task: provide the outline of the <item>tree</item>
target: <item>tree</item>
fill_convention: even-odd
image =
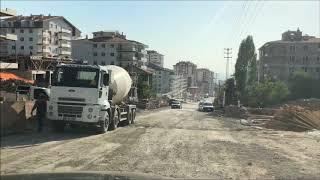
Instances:
[[[292,99],[307,98],[315,97],[316,98],[320,98],[320,80],[314,79],[307,73],[303,71],[296,71],[291,77],[289,80],[289,88],[291,93],[291,97]]]
[[[230,78],[226,80],[225,87],[225,105],[232,105],[230,104],[236,105],[237,103],[236,91],[234,78]]]
[[[264,107],[270,105],[278,104],[286,100],[289,94],[289,92],[288,88],[286,84],[280,81],[272,81],[268,79],[260,83],[255,83],[252,85],[248,87],[248,105],[254,107]]]
[[[256,76],[257,70],[257,64],[256,60],[257,56],[255,51],[255,47],[252,36],[248,36],[246,39],[241,42],[239,49],[238,56],[235,67],[235,74],[236,84],[237,90],[241,99],[244,100],[245,96],[243,95],[246,94],[246,87],[255,83],[257,78]]]

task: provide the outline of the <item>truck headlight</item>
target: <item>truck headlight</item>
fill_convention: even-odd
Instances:
[[[89,113],[90,112],[93,112],[93,108],[88,108]]]
[[[51,105],[49,105],[49,110],[52,110],[53,108],[53,106]]]
[[[86,117],[89,119],[93,118],[92,117],[92,115],[90,114]]]

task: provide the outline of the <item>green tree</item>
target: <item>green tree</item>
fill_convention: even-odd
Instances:
[[[270,105],[278,104],[286,100],[289,94],[289,90],[286,84],[280,81],[272,81],[268,79],[260,83],[255,83],[252,85],[248,87],[248,105],[254,107],[264,107]]]
[[[256,78],[257,68],[256,66],[257,64],[256,60],[257,56],[255,51],[255,47],[252,36],[248,36],[247,38],[242,41],[240,45],[237,59],[235,67],[235,74],[236,84],[237,90],[242,101],[243,99],[244,101],[246,92],[247,86],[254,84],[256,82],[257,76]]]
[[[316,98],[320,98],[320,80],[314,79],[307,73],[303,71],[296,71],[291,77],[289,80],[289,88],[291,93],[291,97],[292,99],[307,98],[315,97]]]
[[[296,71],[291,77],[289,80],[289,85],[291,93],[292,98],[310,98],[312,94],[311,95],[312,78],[310,75],[302,71]]]
[[[234,78],[230,78],[226,80],[225,87],[225,105],[232,105],[230,104],[236,105],[237,103],[237,98],[236,93],[235,82]]]

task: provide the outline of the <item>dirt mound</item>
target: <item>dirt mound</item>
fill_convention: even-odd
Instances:
[[[287,105],[283,106],[279,112],[275,114],[275,116],[263,126],[267,128],[280,130],[299,131],[303,131],[315,129],[320,129],[320,109],[316,107],[318,106],[317,105],[312,103],[306,102],[296,102],[305,106],[301,107],[303,106],[293,105]]]

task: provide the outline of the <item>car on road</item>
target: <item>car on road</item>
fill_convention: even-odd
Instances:
[[[200,104],[199,102],[199,111],[208,112],[214,111],[214,107],[212,102],[203,102]]]
[[[179,101],[172,101],[171,105],[171,109],[178,108],[178,109],[182,109],[182,103]]]

